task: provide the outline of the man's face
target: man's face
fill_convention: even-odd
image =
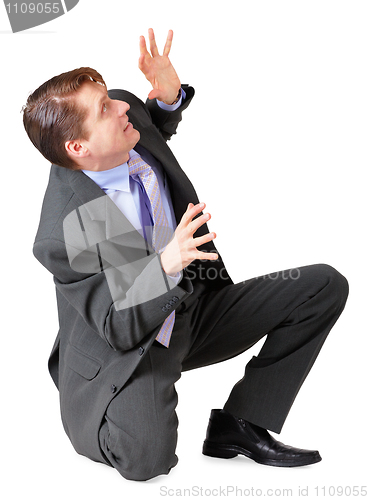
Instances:
[[[81,142],[89,149],[88,166],[84,166],[85,169],[98,170],[106,170],[117,166],[128,161],[129,157],[128,153],[137,143],[140,138],[139,132],[133,128],[132,124],[128,120],[127,111],[131,108],[128,104],[122,101],[116,100],[111,100],[108,96],[106,88],[98,83],[90,82],[85,82],[77,92],[77,104],[86,108],[88,113],[84,125],[88,139]]]

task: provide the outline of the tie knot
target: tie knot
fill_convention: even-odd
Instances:
[[[143,174],[147,173],[151,171],[151,167],[145,162],[143,160],[138,154],[136,154],[131,157],[130,157],[128,161],[129,173],[130,175],[137,174]]]

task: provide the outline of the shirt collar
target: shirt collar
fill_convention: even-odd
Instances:
[[[106,190],[110,189],[114,190],[130,192],[129,175],[129,168],[127,162],[118,166],[107,170],[101,171],[82,170],[85,174],[93,180],[101,189]],[[137,153],[132,149],[129,153],[129,157]]]

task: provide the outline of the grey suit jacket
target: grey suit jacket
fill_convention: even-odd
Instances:
[[[112,398],[117,397],[153,342],[165,318],[184,301],[201,293],[228,285],[231,281],[220,258],[215,262],[201,262],[202,273],[196,261],[184,271],[182,280],[174,287],[169,284],[161,267],[159,258],[104,192],[84,173],[52,165],[49,182],[44,199],[39,227],[34,244],[34,255],[54,275],[60,328],[49,361],[50,373],[60,392],[61,415],[64,428],[77,452],[96,461],[108,463],[100,448],[98,434],[105,411]],[[170,190],[175,214],[178,223],[190,202],[197,203],[198,199],[193,187],[165,142],[176,132],[183,110],[187,108],[194,94],[192,87],[184,86],[186,98],[179,109],[170,113],[159,108],[154,100],[145,104],[129,92],[118,90],[109,91],[110,98],[127,101],[130,106],[129,119],[142,136],[135,149],[139,152],[142,146],[158,159],[163,167]],[[216,251],[212,242],[202,246],[205,251]],[[205,224],[195,236],[205,234],[208,230]],[[205,270],[208,266],[212,268],[210,280]],[[87,238],[93,233],[95,241]]]

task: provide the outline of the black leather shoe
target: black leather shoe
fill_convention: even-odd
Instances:
[[[321,457],[318,451],[304,450],[287,446],[273,438],[268,431],[244,420],[236,417],[224,410],[212,410],[206,436],[203,447],[203,454],[208,456],[220,458],[233,458],[241,454],[261,464],[282,467],[292,467],[308,465],[321,461]]]

